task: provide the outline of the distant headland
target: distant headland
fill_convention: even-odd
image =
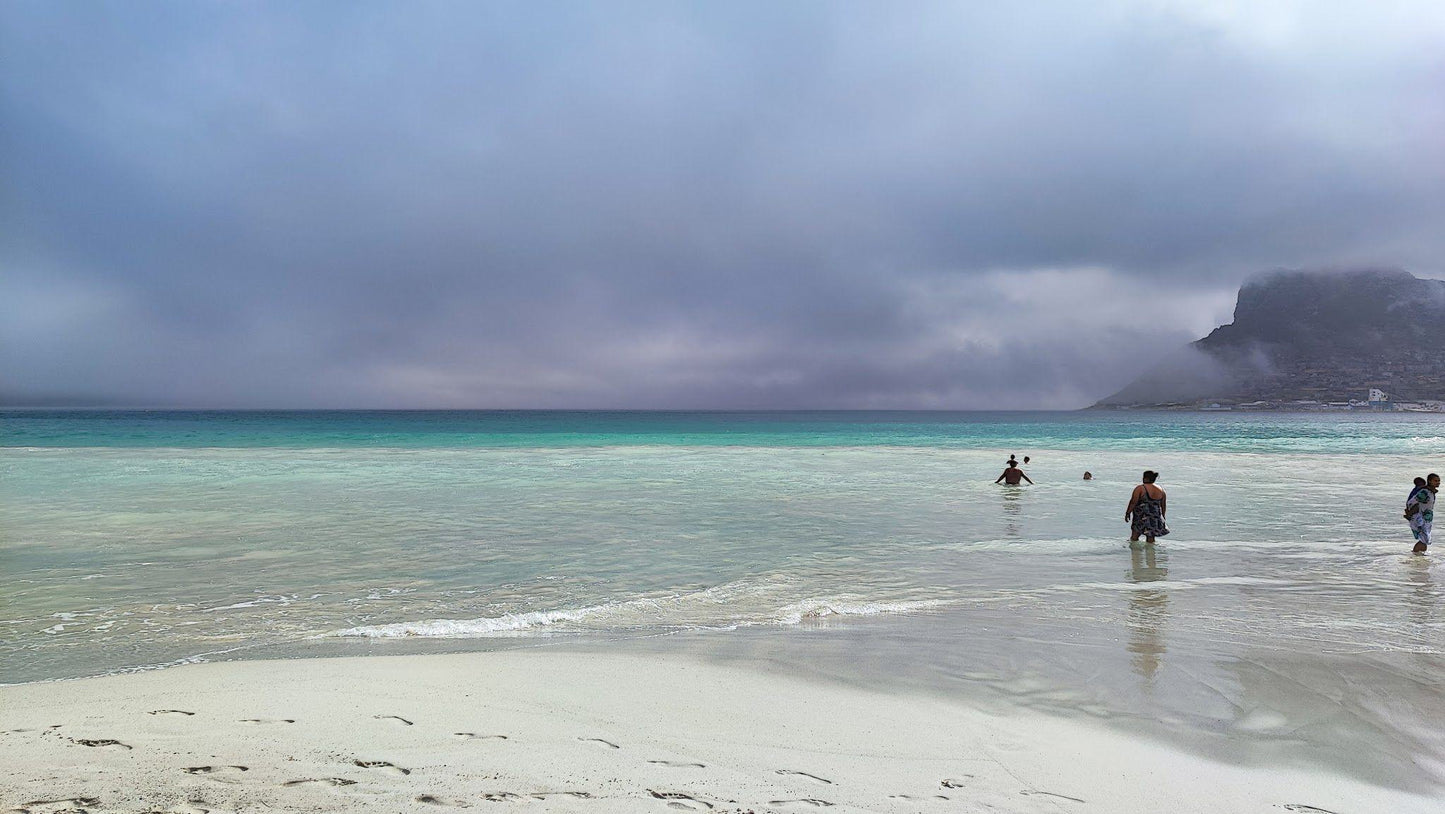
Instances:
[[[1401,270],[1368,270],[1338,271],[1276,271],[1252,277],[1240,289],[1232,323],[1218,327],[1207,336],[1174,353],[1148,373],[1093,406],[1097,409],[1274,410],[1324,411],[1339,410],[1404,410],[1445,412],[1445,281],[1421,279]]]

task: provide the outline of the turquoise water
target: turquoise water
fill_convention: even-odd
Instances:
[[[639,446],[900,446],[959,449],[1178,450],[1182,451],[1303,452],[1436,454],[1445,451],[1445,415],[1356,413],[1331,414],[1100,412],[1022,413],[871,412],[382,411],[0,411],[0,447],[453,448]]]
[[[1445,689],[1445,578],[1432,557],[1412,557],[1401,511],[1411,476],[1445,468],[1445,419],[1431,415],[1209,415],[1174,413],[960,414],[924,413],[216,413],[0,412],[0,683],[66,678],[210,659],[531,646],[685,647],[927,692],[987,692],[1004,702],[1159,727],[1173,736],[1245,735],[1251,744],[1398,777],[1442,758]],[[1150,551],[1128,547],[1122,507],[1143,468],[1162,470],[1174,533]],[[1031,455],[1032,488],[993,485],[1007,454]],[[1356,757],[1365,742],[1375,764]]]

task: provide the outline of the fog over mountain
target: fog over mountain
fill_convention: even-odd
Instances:
[[[1170,403],[1213,402],[1296,401],[1339,402],[1364,400],[1372,387],[1399,401],[1445,401],[1445,356],[1438,351],[1445,343],[1445,281],[1419,279],[1401,270],[1326,270],[1278,270],[1253,277],[1241,287],[1232,322],[1214,329],[1209,335],[1169,355],[1153,370],[1101,402],[1101,406],[1144,406]]]
[[[96,4],[12,1],[0,13],[0,397],[15,404],[62,400],[151,405],[345,407],[913,408],[1082,407],[1117,390],[1229,317],[1240,281],[1266,268],[1399,267],[1424,277],[1445,277],[1445,6],[1435,3],[1344,3],[1309,9],[1293,3],[889,4],[864,3]]]

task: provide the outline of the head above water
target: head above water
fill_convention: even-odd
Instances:
[[[1083,480],[1092,480],[1094,475],[1089,471],[1085,471],[1083,474]]]
[[[1143,471],[1142,477],[1143,483],[1150,484],[1154,483],[1157,479],[1160,473],[1150,470]]]

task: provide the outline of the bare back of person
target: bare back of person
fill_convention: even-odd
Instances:
[[[1135,487],[1135,493],[1133,497],[1134,502],[1146,495],[1150,498],[1157,501],[1164,499],[1164,493],[1161,488],[1153,484],[1141,484]]]
[[[1016,466],[1011,465],[1006,468],[1003,473],[996,481],[996,483],[1001,481],[1009,485],[1017,486],[1021,484],[1021,481],[1028,481],[1031,485],[1032,482],[1023,471]]]

